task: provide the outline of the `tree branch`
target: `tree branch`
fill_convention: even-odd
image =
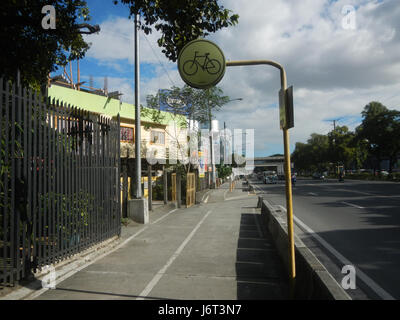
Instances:
[[[83,24],[78,24],[74,27],[79,30],[78,33],[83,34],[91,34],[100,32],[100,26],[98,25],[94,25],[94,26],[87,23],[81,23]],[[86,28],[90,31],[84,31],[79,29],[83,29]]]

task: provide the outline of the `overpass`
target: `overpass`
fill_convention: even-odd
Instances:
[[[284,174],[284,156],[273,156],[269,157],[255,157],[254,160],[254,172],[271,171],[276,171],[278,175],[279,174]]]

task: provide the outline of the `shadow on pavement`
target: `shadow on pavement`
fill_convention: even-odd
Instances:
[[[237,279],[237,300],[277,300],[288,299],[288,285],[284,271],[284,267],[272,242],[272,239],[262,232],[261,218],[259,214],[249,213],[243,213],[241,216],[239,240],[238,238],[236,269]]]
[[[147,300],[173,300],[168,298],[160,297],[148,297],[150,296],[142,297],[137,295],[117,294],[119,293],[102,292],[83,290],[74,289],[60,288],[56,288],[55,290],[71,292],[78,293],[88,294],[101,295],[118,297],[125,298],[143,298]],[[172,299],[175,300],[177,299]]]

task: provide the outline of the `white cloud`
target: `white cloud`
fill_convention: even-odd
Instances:
[[[327,1],[318,0],[292,1],[287,0],[271,1],[253,0],[250,5],[241,1],[225,0],[223,5],[240,15],[238,26],[221,31],[209,37],[222,48],[228,60],[267,59],[277,61],[284,65],[287,72],[289,85],[294,85],[295,127],[291,131],[292,146],[296,141],[305,141],[312,132],[326,133],[332,129],[332,123],[323,120],[352,116],[359,116],[364,106],[373,99],[386,103],[388,107],[400,109],[400,95],[395,95],[400,89],[400,47],[399,35],[400,17],[400,8],[395,0],[379,3],[375,1],[336,1],[329,5]],[[271,67],[253,67],[229,67],[220,85],[226,93],[233,98],[242,97],[243,101],[233,105],[226,105],[218,118],[233,127],[255,128],[256,146],[260,154],[266,144],[282,145],[282,136],[279,130],[278,109],[267,108],[271,103],[277,103],[280,84],[278,71]],[[341,12],[343,6],[350,4],[356,6],[357,30],[344,30],[341,26],[343,16]],[[354,118],[350,124],[344,119],[338,124],[349,124],[354,129]]]
[[[132,64],[134,63],[134,23],[131,19],[119,17],[113,17],[100,24],[101,32],[96,35],[86,36],[86,41],[93,43],[88,53],[88,57],[94,58],[104,62],[112,62],[125,60]],[[155,29],[152,34],[146,36],[143,32],[139,32],[140,53],[141,63],[158,63],[160,56],[155,56],[150,46],[159,46],[155,43],[159,37],[159,34]],[[163,63],[168,62],[168,61],[165,57]]]
[[[305,141],[312,132],[327,133],[333,126],[326,120],[350,116],[359,116],[364,106],[372,100],[380,101],[389,107],[400,109],[400,94],[396,95],[400,88],[400,7],[397,0],[380,1],[352,0],[325,1],[321,0],[276,0],[272,1],[258,0],[247,1],[225,0],[221,4],[240,15],[238,25],[218,32],[209,37],[221,47],[228,60],[259,59],[275,60],[284,65],[287,72],[289,85],[294,85],[295,113],[295,128],[291,130],[291,142]],[[282,135],[279,129],[277,108],[268,107],[278,102],[278,91],[280,87],[279,72],[271,67],[263,66],[253,67],[229,67],[219,86],[232,98],[243,98],[242,102],[232,102],[226,105],[217,117],[221,122],[226,121],[229,128],[255,128],[256,153],[274,153],[280,150],[265,147],[282,145]],[[90,38],[93,45],[88,55],[104,63],[117,64],[123,61],[133,64],[133,21],[121,18],[114,18],[101,24],[102,31],[99,36]],[[142,78],[141,102],[145,102],[145,96],[150,93],[154,94],[160,88],[167,88],[173,85],[183,86],[175,65],[165,58],[156,42],[159,34],[155,32],[147,38],[151,45],[141,36],[141,62],[155,65],[155,75],[152,79]],[[356,14],[357,30],[346,30],[342,28],[342,8],[346,5],[354,5],[357,9]],[[132,98],[134,84],[128,85],[121,78],[116,84],[128,92],[125,97]]]

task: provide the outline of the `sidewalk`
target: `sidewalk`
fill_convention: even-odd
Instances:
[[[174,299],[195,300],[288,299],[287,281],[283,266],[269,236],[261,224],[260,209],[257,209],[257,197],[248,193],[246,189],[242,189],[240,181],[233,192],[229,192],[229,187],[226,183],[219,189],[213,190],[203,203],[187,209],[161,210],[150,214],[150,223],[146,225],[132,224],[122,229],[123,245],[56,285],[54,290],[40,290],[31,297],[41,300],[112,299]]]

